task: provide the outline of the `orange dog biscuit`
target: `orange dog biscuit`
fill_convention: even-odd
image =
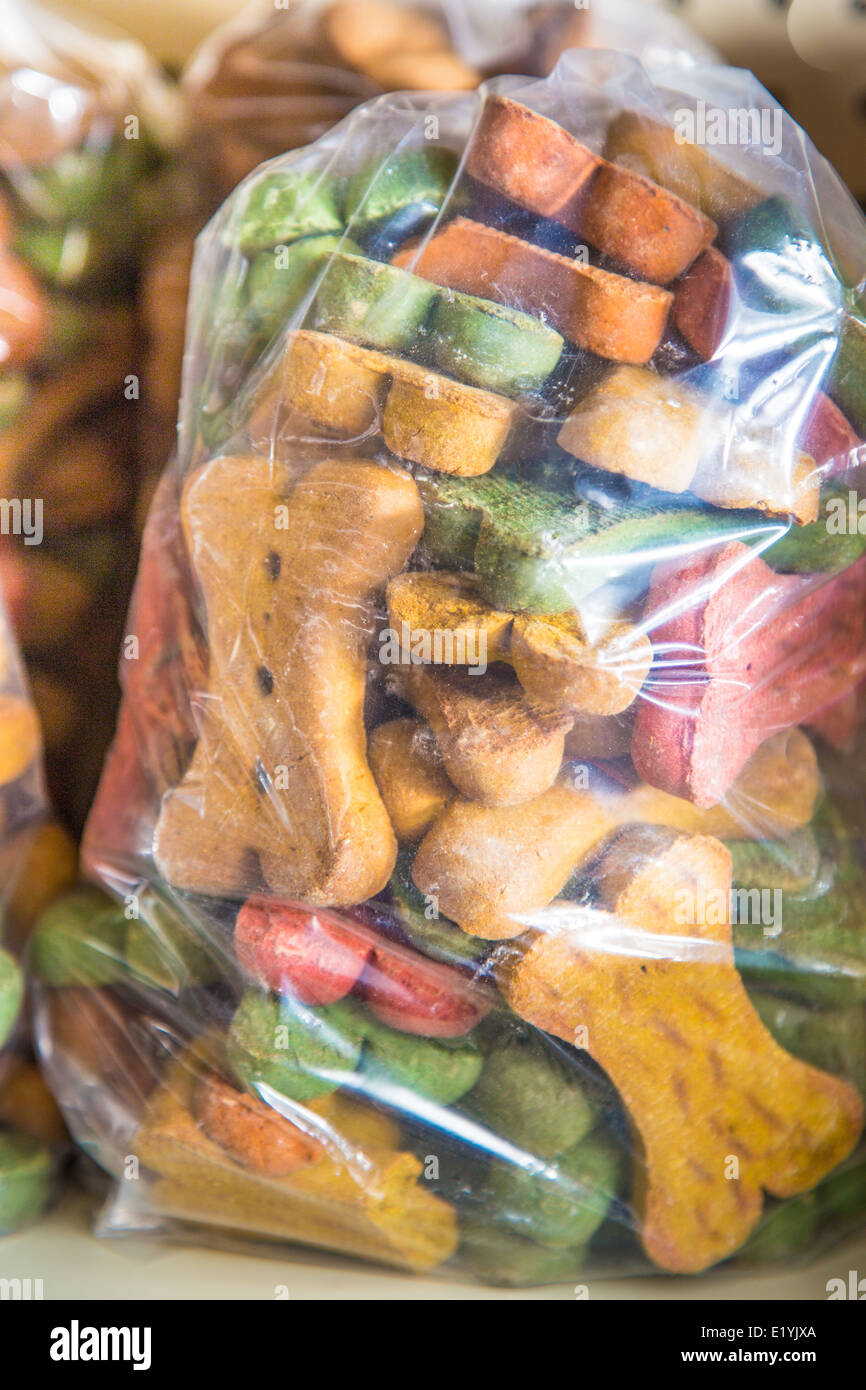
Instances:
[[[644,365],[656,350],[664,332],[671,304],[671,293],[656,286],[644,284],[537,246],[489,226],[459,216],[424,247],[413,267],[416,274],[450,289],[480,296],[541,317],[576,345],[607,359]],[[411,258],[411,252],[395,259],[398,265]]]

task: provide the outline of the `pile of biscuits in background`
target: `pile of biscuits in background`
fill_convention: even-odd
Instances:
[[[261,162],[313,142],[368,99],[396,90],[467,92],[498,72],[546,76],[567,48],[586,45],[673,50],[677,31],[617,4],[523,6],[504,36],[490,13],[473,28],[458,6],[386,4],[365,0],[266,5],[210,38],[188,64],[178,90],[133,44],[93,36],[15,0],[6,48],[0,39],[0,496],[23,503],[0,534],[0,581],[12,628],[4,630],[0,676],[0,899],[5,905],[0,942],[0,1198],[0,1234],[29,1221],[48,1201],[68,1142],[62,1119],[29,1056],[21,960],[32,924],[76,876],[75,849],[116,723],[119,663],[153,654],[147,647],[147,539],[138,594],[138,647],[125,652],[126,617],[146,516],[166,518],[173,503],[158,481],[175,448],[194,239],[225,198]],[[92,1069],[119,1098],[139,1108],[154,1079],[126,1036],[127,1024],[92,964],[94,989],[55,991],[52,1046],[88,1054]],[[579,346],[616,358],[611,342],[628,339],[616,384],[599,389],[595,412],[606,417],[651,389],[641,371],[657,347],[672,300],[662,285],[675,277],[637,267],[606,308],[605,343]],[[479,222],[457,220],[415,260],[415,246],[394,253],[393,264],[469,297],[483,292],[476,269],[501,247]],[[48,985],[65,983],[64,943],[85,920],[94,936],[123,933],[127,959],[147,960],[148,946],[115,909],[86,889],[48,914],[40,970]],[[673,303],[676,327],[698,358],[713,357],[716,325],[701,312],[719,269],[706,236],[699,273]],[[568,1132],[572,1096],[557,1092],[558,1074],[511,1042],[487,1065],[487,1117],[498,1118],[497,1072],[524,1066],[551,1091],[544,1098]],[[805,734],[759,776],[791,777],[790,798],[810,803],[794,829],[807,828],[817,795],[818,774]],[[399,1162],[398,1138],[384,1118],[377,1126],[341,1096],[319,1105],[323,1119]],[[476,590],[426,590],[394,581],[394,619],[478,603]],[[214,1129],[230,1129],[231,1100],[208,1058],[196,1057],[194,1072],[208,1080],[194,1101]],[[609,132],[607,157],[654,174],[658,150],[645,147],[626,122]],[[365,285],[354,281],[323,304],[321,328],[339,338]],[[176,1098],[190,1083],[178,1074],[173,1100],[146,1136],[158,1172],[178,1119]],[[407,1200],[407,1218],[445,1249],[441,1218],[421,1193]],[[777,1037],[798,1029],[810,997],[781,1016],[772,991],[758,1000]],[[176,783],[192,751],[188,728],[175,729],[167,705],[164,731]],[[593,401],[560,442],[592,463]],[[376,741],[384,778],[415,751],[398,746],[418,723]],[[270,1022],[251,1004],[235,1028],[235,1042],[254,1052]],[[206,654],[181,632],[179,662],[207,689]],[[579,756],[614,758],[622,751],[608,722],[604,748],[569,734]],[[410,701],[431,723],[444,717],[420,676]],[[153,617],[166,666],[178,659],[163,607]],[[446,480],[433,469],[427,509],[455,504]],[[830,404],[818,424],[821,445],[841,447]],[[529,343],[543,381],[550,338]],[[537,1022],[545,1010],[536,997],[520,1001],[524,1017]],[[402,888],[415,913],[424,907],[406,870]],[[389,443],[412,434],[413,400]],[[310,334],[311,372],[322,367],[322,342]],[[609,1178],[618,1165],[601,1143],[597,1162]],[[250,940],[259,946],[265,926],[247,910]],[[420,388],[408,363],[399,384],[405,396]],[[475,380],[466,393],[503,390],[502,381]],[[680,36],[687,51],[708,55],[700,39]],[[531,691],[534,653],[527,647],[524,687]],[[220,408],[232,404],[232,380],[221,383]],[[648,342],[630,340],[629,309]],[[362,1227],[356,1247],[369,1253],[372,1234]],[[306,367],[297,364],[295,390],[302,397]],[[506,382],[506,396],[538,384]],[[678,454],[663,485],[674,492]],[[346,277],[360,273],[347,245]],[[478,461],[478,431],[464,445]],[[364,367],[362,347],[343,354]],[[437,179],[446,188],[455,172],[449,166]],[[811,495],[800,519],[814,521]],[[796,756],[810,765],[797,781]]]

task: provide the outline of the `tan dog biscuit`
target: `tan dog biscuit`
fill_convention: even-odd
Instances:
[[[645,634],[638,633],[626,622],[610,622],[596,640],[592,640],[577,612],[554,617],[515,616],[511,637],[510,660],[528,698],[559,708],[600,716],[619,715],[633,703],[649,671],[653,657],[652,645]]]
[[[488,472],[496,462],[521,412],[517,403],[490,392],[458,382],[411,363],[391,359],[394,378],[384,409],[383,432],[387,447],[400,457],[433,470],[463,476],[475,476]]]
[[[739,419],[731,407],[644,367],[618,366],[587,394],[562,427],[557,440],[562,447],[589,464],[671,492],[691,491],[717,506],[735,509],[753,507],[769,515],[793,516],[800,525],[817,519],[821,479],[810,457],[779,443],[773,430]]]
[[[423,528],[423,509],[413,480],[374,463],[326,461],[313,466],[284,498],[277,474],[264,459],[239,457],[215,459],[187,481],[182,502],[184,531],[191,561],[206,604],[211,662],[209,691],[194,759],[179,786],[165,796],[154,836],[154,855],[161,872],[173,886],[197,892],[243,894],[257,887],[258,871],[269,889],[319,905],[348,905],[374,895],[387,883],[396,855],[396,840],[368,765],[363,715],[367,650],[376,605],[388,580],[404,566]]]
[[[604,153],[606,158],[627,169],[650,178],[682,199],[698,207],[713,220],[722,221],[744,213],[764,198],[760,189],[707,153],[705,149],[683,139],[681,133],[673,128],[637,112],[623,111],[608,126]]]
[[[801,729],[790,729],[770,736],[753,754],[718,804],[703,810],[685,799],[642,782],[628,793],[616,808],[620,823],[637,822],[667,826],[689,834],[717,836],[721,839],[781,839],[811,822],[821,791],[822,785],[815,749]]]
[[[558,783],[533,800],[514,807],[489,807],[463,800],[456,801],[440,817],[419,846],[412,868],[413,880],[422,893],[436,895],[440,911],[471,935],[487,939],[510,939],[525,932],[533,915],[545,908],[560,893],[573,872],[614,826],[606,807],[590,792]]]
[[[477,582],[471,573],[435,570],[404,573],[390,582],[386,594],[389,622],[412,654],[413,642],[424,654],[423,659],[438,664],[472,665],[508,660],[513,614],[492,609],[480,597]]]

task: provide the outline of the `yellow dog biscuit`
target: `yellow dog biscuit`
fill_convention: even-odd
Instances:
[[[500,985],[514,1011],[538,1028],[585,1048],[617,1088],[641,1142],[642,1153],[635,1170],[635,1198],[644,1250],[658,1266],[678,1273],[697,1272],[732,1254],[746,1239],[760,1218],[765,1190],[780,1198],[809,1190],[852,1151],[863,1125],[862,1102],[852,1086],[790,1057],[771,1037],[752,1005],[735,968],[727,905],[731,886],[731,859],[725,847],[712,837],[681,837],[670,831],[638,826],[617,838],[597,866],[597,882],[606,911],[577,907],[536,935],[518,962],[505,965]]]

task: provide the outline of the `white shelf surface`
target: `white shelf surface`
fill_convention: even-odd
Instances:
[[[456,1281],[452,1276],[414,1277],[298,1248],[271,1258],[234,1253],[192,1245],[141,1243],[137,1240],[100,1240],[91,1235],[93,1205],[79,1194],[69,1194],[43,1222],[15,1236],[0,1239],[0,1278],[42,1279],[44,1299],[101,1300],[293,1300],[404,1301],[575,1300],[574,1286],[551,1286],[521,1290],[502,1290]],[[866,1277],[866,1234],[861,1232],[803,1269],[783,1264],[756,1272],[689,1279],[656,1277],[616,1280],[586,1280],[589,1300],[793,1300],[824,1301],[829,1278],[847,1278],[851,1269]]]

